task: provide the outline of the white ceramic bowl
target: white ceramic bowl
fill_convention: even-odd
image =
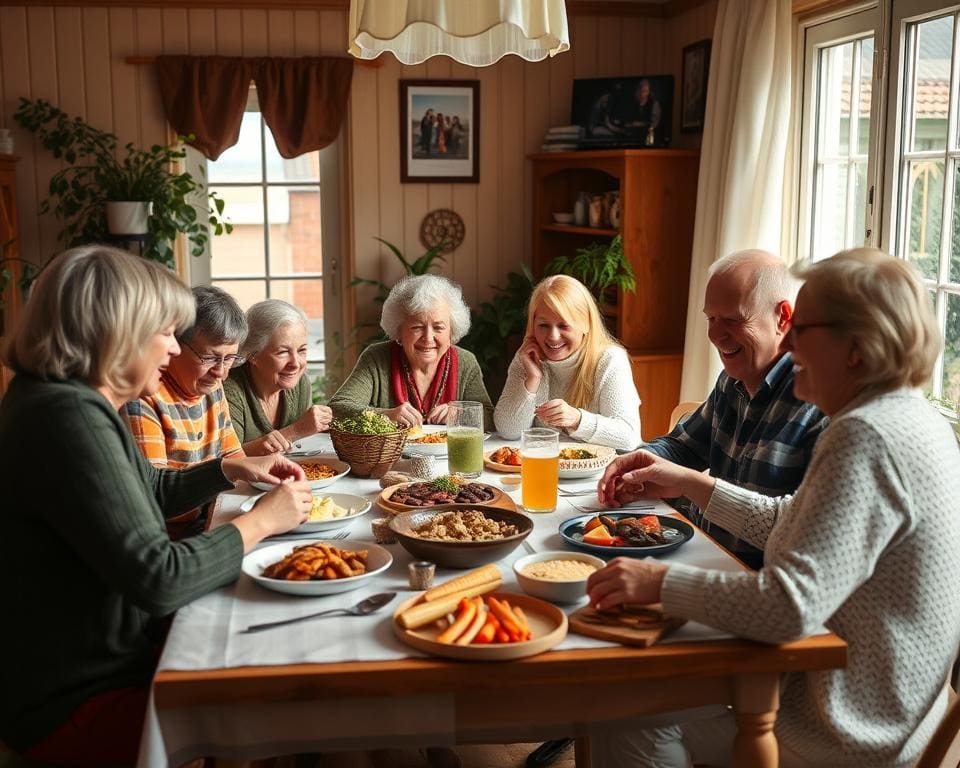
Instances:
[[[596,458],[582,459],[559,459],[559,479],[573,479],[591,477],[600,474],[616,456],[616,452],[612,447],[578,443],[562,443],[560,449],[586,449],[596,454]]]
[[[559,224],[567,225],[571,225],[574,221],[574,217],[573,213],[565,212],[554,212],[552,215],[555,222]]]
[[[571,581],[558,581],[535,578],[523,573],[523,569],[531,564],[551,560],[572,560],[590,564],[599,569],[607,565],[602,559],[586,553],[566,551],[548,551],[520,557],[513,566],[518,583],[525,592],[535,597],[557,603],[576,603],[586,596],[587,577]]]

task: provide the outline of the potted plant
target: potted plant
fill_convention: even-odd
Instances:
[[[545,275],[566,274],[580,280],[591,292],[600,304],[608,303],[608,289],[613,288],[632,292],[636,290],[636,280],[631,264],[624,254],[622,237],[619,233],[606,245],[594,242],[583,248],[578,249],[573,256],[561,255],[554,258],[545,266]]]
[[[137,203],[146,215],[146,231],[150,235],[141,255],[172,267],[174,263],[173,242],[178,232],[187,235],[193,256],[203,255],[211,226],[217,235],[231,232],[233,226],[223,220],[224,201],[210,192],[207,217],[200,217],[192,201],[205,192],[204,185],[187,172],[173,170],[187,156],[182,137],[175,146],[154,145],[148,149],[140,149],[129,143],[124,146],[125,154],[117,154],[117,136],[91,126],[79,118],[73,118],[46,101],[21,98],[13,118],[23,127],[37,135],[43,147],[69,164],[50,178],[47,199],[40,204],[41,213],[51,210],[66,223],[59,236],[66,247],[103,240],[108,236],[107,203]],[[121,224],[122,234],[135,234],[136,224]]]

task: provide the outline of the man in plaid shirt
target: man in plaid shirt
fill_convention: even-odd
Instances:
[[[815,442],[826,425],[826,418],[815,406],[797,399],[793,393],[793,356],[779,347],[792,322],[793,306],[800,284],[781,260],[765,251],[739,251],[712,264],[704,302],[711,343],[717,348],[724,368],[707,400],[668,434],[645,444],[642,448],[686,467],[709,471],[710,475],[771,496],[790,494],[799,486],[810,460]],[[706,529],[721,545],[756,569],[762,564],[762,552],[738,540],[716,525],[706,524]],[[701,525],[700,510],[693,506],[689,517]]]

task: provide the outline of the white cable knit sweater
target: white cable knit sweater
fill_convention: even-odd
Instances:
[[[770,498],[718,481],[705,515],[739,537],[765,548],[765,567],[758,573],[723,573],[672,564],[664,580],[662,594],[665,610],[760,641],[776,643],[804,637],[823,624],[849,644],[848,665],[844,670],[789,674],[783,679],[780,709],[775,728],[778,740],[817,766],[906,766],[916,760],[945,711],[944,684],[960,639],[960,451],[951,429],[918,392],[906,389],[853,403],[833,419],[818,442],[804,482],[793,497]]]
[[[581,420],[577,429],[566,433],[572,438],[579,441],[623,449],[634,449],[640,442],[640,400],[634,384],[628,356],[621,347],[611,346],[606,349],[598,362],[594,394],[587,408],[580,408]],[[564,398],[574,377],[579,374],[582,350],[561,361],[543,361],[541,365],[544,373],[536,394],[529,394],[524,385],[524,370],[519,355],[515,355],[509,369],[506,383],[495,410],[494,419],[497,430],[502,437],[509,440],[519,439],[522,430],[533,426],[546,426],[533,416],[535,407],[552,399]]]

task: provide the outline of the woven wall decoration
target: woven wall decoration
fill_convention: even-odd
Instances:
[[[440,252],[449,254],[456,249],[463,241],[465,234],[465,226],[461,216],[451,209],[437,209],[428,213],[421,222],[420,233],[420,242],[427,248],[431,248],[442,243],[447,243]]]

